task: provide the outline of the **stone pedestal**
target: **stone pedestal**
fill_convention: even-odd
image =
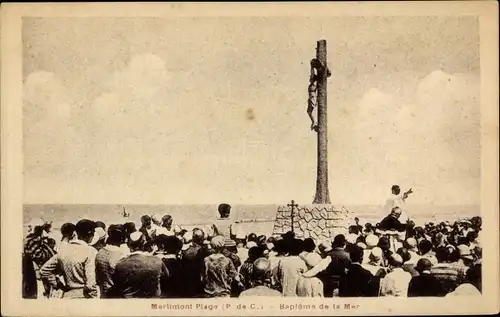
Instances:
[[[312,204],[310,205],[300,205],[294,208],[293,221],[293,229],[296,237],[304,239],[311,237],[318,243],[325,241],[331,241],[336,234],[343,234],[347,235],[349,226],[354,224],[354,216],[341,205],[330,205]],[[280,235],[292,230],[292,216],[291,207],[287,206],[279,206],[273,228],[273,235]]]

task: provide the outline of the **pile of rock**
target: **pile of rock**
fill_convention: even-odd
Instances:
[[[273,228],[273,235],[279,235],[292,230],[292,222],[293,224],[293,230],[297,238],[313,238],[316,242],[327,240],[331,240],[336,234],[347,234],[349,225],[353,224],[353,216],[343,206],[327,205],[321,205],[306,205],[295,207],[292,221],[292,210],[290,206],[279,206]]]

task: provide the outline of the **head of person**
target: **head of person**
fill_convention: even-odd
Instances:
[[[108,227],[106,243],[110,245],[119,246],[124,243],[125,243],[126,239],[126,233],[123,226],[117,224],[113,224]]]
[[[165,243],[164,249],[167,254],[175,255],[179,254],[183,246],[183,244],[182,240],[175,236],[166,236],[164,240],[164,245]]]
[[[397,249],[396,253],[401,256],[403,263],[404,263],[408,262],[411,258],[411,254],[409,253],[408,249],[407,249],[403,247]]]
[[[420,258],[422,259],[419,259],[415,267],[415,269],[420,275],[424,274],[428,274],[432,273],[430,271],[432,267],[432,264],[429,259],[425,258]]]
[[[141,215],[141,223],[143,228],[150,229],[152,226],[152,220],[151,216],[147,215],[143,215],[142,217]]]
[[[105,246],[106,245],[105,240],[106,242],[106,233],[102,227],[96,227],[93,239],[91,241],[89,244],[91,245],[98,250],[99,250]]]
[[[153,240],[153,243],[156,248],[156,251],[160,253],[166,253],[167,243],[167,235],[161,234],[156,236],[155,236]]]
[[[399,218],[400,217],[402,213],[402,209],[400,207],[396,206],[397,207],[392,208],[391,213],[392,216],[396,218]]]
[[[426,254],[432,250],[432,242],[431,242],[428,240],[423,240],[418,244],[418,248],[421,255],[425,255]]]
[[[388,261],[390,266],[394,268],[401,268],[403,264],[404,263],[402,258],[399,254],[395,253],[389,257],[389,261]]]
[[[370,223],[366,223],[365,225],[364,232],[368,232],[367,233],[375,231],[374,230],[374,226]]]
[[[375,265],[380,265],[382,260],[383,254],[382,248],[376,247],[372,249],[370,254],[369,257],[370,264]]]
[[[289,255],[293,256],[297,256],[304,251],[304,241],[300,239],[294,239],[289,242]]]
[[[417,240],[415,238],[411,237],[405,240],[404,246],[410,251],[416,251],[417,249]]]
[[[41,226],[42,230],[46,233],[50,233],[52,228],[52,221],[44,221],[44,222]]]
[[[204,244],[205,236],[204,232],[202,229],[198,228],[194,228],[192,232],[192,243],[197,245],[201,246]]]
[[[232,239],[226,238],[225,241],[225,249],[231,252],[236,254],[237,252],[237,248],[236,241],[235,241]],[[261,246],[260,248],[262,248]]]
[[[291,240],[295,239],[295,234],[293,231],[289,231],[282,235],[282,237],[284,240],[292,241]]]
[[[397,195],[399,195],[401,191],[400,186],[398,185],[393,185],[391,188],[391,190],[392,194]]]
[[[380,238],[377,246],[382,249],[382,251],[386,252],[390,250],[391,247],[389,238],[385,236],[381,237]]]
[[[374,234],[370,234],[365,237],[365,243],[368,249],[371,249],[377,246],[379,242],[379,237]]]
[[[475,242],[478,237],[478,233],[475,231],[469,231],[466,236],[466,240],[467,239],[469,243],[471,243]]]
[[[473,264],[474,260],[470,247],[466,245],[462,244],[457,247],[460,257],[464,263],[465,265],[470,266]]]
[[[348,232],[349,234],[353,234],[358,235],[359,233],[359,227],[356,225],[351,225],[350,227],[349,225]]]
[[[259,235],[257,238],[257,244],[260,246],[266,244],[267,237],[264,235]]]
[[[130,236],[130,234],[136,231],[137,231],[136,226],[134,222],[126,222],[123,226],[123,231],[125,232],[126,238]]]
[[[257,236],[256,234],[252,232],[252,233],[249,234],[247,238],[247,242],[251,241],[257,243]]]
[[[322,257],[317,253],[313,252],[306,254],[305,257],[303,259],[306,265],[307,269],[311,269],[321,262],[322,261]]]
[[[283,239],[277,239],[274,243],[274,250],[278,256],[281,256],[287,253],[286,250],[285,244],[285,240]]]
[[[260,246],[255,246],[249,249],[248,250],[248,261],[251,261],[252,263],[259,258],[264,257],[263,250]]]
[[[447,263],[449,259],[449,251],[447,247],[445,246],[440,247],[436,248],[435,255],[439,263]]]
[[[332,248],[342,248],[342,249],[346,247],[347,241],[346,237],[342,234],[339,234],[335,236],[333,241],[332,244]]]
[[[363,259],[364,252],[362,248],[359,247],[354,245],[349,248],[349,252],[350,258],[352,263],[362,263]]]
[[[60,231],[62,236],[62,240],[68,240],[66,241],[73,240],[76,236],[76,231],[75,233],[76,227],[73,223],[65,223],[61,226]]]
[[[173,222],[173,220],[172,216],[167,214],[162,217],[162,227],[166,228],[167,230],[171,230]]]
[[[472,227],[477,230],[480,230],[482,225],[482,218],[478,216],[476,216],[471,218]]]
[[[253,262],[252,273],[252,282],[254,286],[259,286],[264,285],[266,286],[270,284],[271,280],[272,271],[271,270],[271,262],[266,258],[262,258],[262,257],[257,259]]]
[[[212,250],[216,253],[220,253],[224,250],[225,246],[225,237],[220,235],[213,237],[210,241],[210,245]]]
[[[131,233],[128,239],[128,240],[127,244],[131,252],[141,251],[145,251],[146,249],[146,238],[145,236],[142,232],[138,231],[134,231],[136,232]]]
[[[81,219],[83,220],[78,221],[75,226],[75,231],[78,237],[78,239],[83,241],[87,243],[91,242],[94,236],[96,226],[95,222],[87,219]]]
[[[331,243],[327,241],[323,241],[319,244],[318,249],[318,251],[320,255],[322,258],[326,257],[328,253],[332,250]]]
[[[223,203],[218,206],[218,211],[221,218],[229,218],[231,210],[231,206],[230,205],[226,203]]]
[[[316,249],[316,245],[313,239],[311,238],[306,238],[303,243],[304,251],[309,253],[314,251]]]
[[[95,224],[96,222],[96,227],[101,228],[105,231],[106,231],[106,226],[104,222],[100,221],[96,221]]]
[[[358,239],[358,235],[354,234],[350,233],[352,234],[348,234],[346,238],[347,244],[356,244]]]

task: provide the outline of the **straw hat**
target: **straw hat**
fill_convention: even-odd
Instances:
[[[376,235],[372,234],[368,234],[370,235],[366,236],[365,240],[367,248],[371,249],[372,248],[376,247],[378,245],[379,239]]]
[[[466,245],[459,245],[457,248],[459,252],[460,256],[461,257],[467,259],[472,260],[474,259],[472,255],[470,247],[469,247]]]

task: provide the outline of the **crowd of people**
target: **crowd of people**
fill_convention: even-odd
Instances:
[[[453,222],[428,223],[421,227],[415,225],[410,221],[403,223],[399,221],[401,210],[395,206],[389,215],[374,225],[368,223],[361,225],[358,218],[345,234],[338,234],[330,241],[315,241],[311,238],[301,239],[291,231],[281,235],[268,237],[251,233],[247,235],[233,232],[229,205],[222,203],[219,207],[220,218],[209,228],[195,228],[189,231],[174,225],[170,214],[158,219],[147,215],[141,216],[141,225],[138,230],[133,222],[106,225],[102,222],[83,219],[74,224],[65,222],[60,229],[63,238],[58,244],[49,235],[51,223],[35,226],[25,240],[23,259],[23,298],[36,298],[40,295],[49,298],[197,298],[258,296],[339,297],[373,297],[384,296],[403,297],[481,295],[481,217]]]

